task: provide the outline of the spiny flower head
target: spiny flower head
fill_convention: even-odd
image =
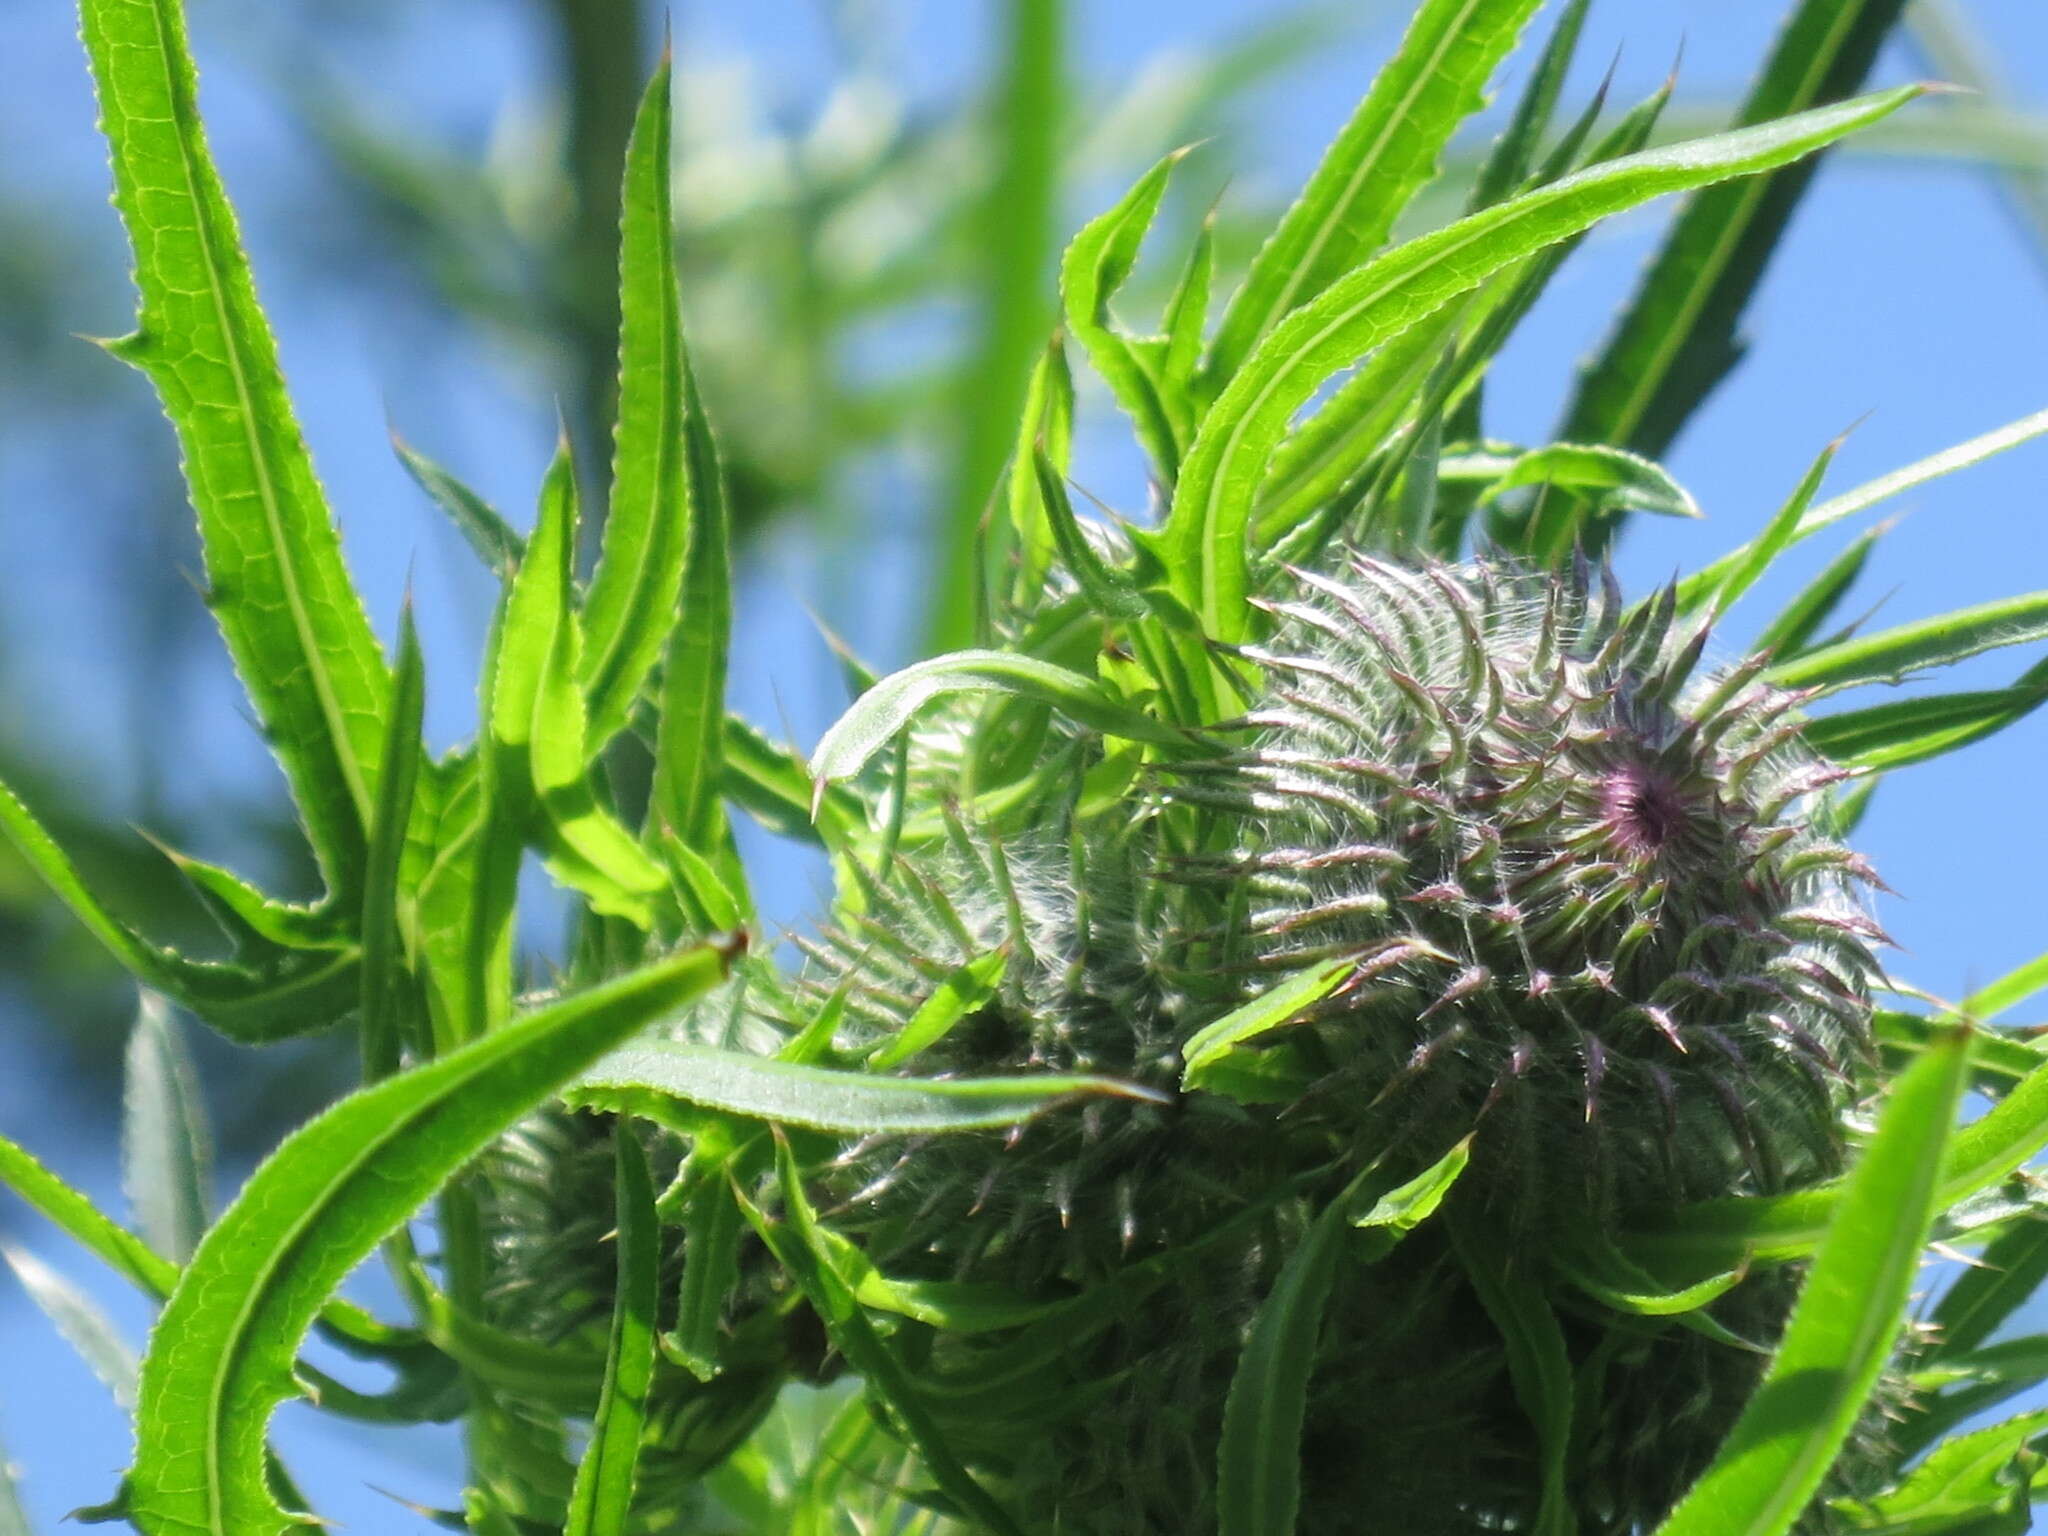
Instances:
[[[1487,1169],[1524,1218],[1566,1204],[1631,1207],[1783,1185],[1831,1168],[1839,1147],[1838,1117],[1856,1059],[1867,1047],[1868,991],[1879,933],[1857,896],[1870,871],[1820,824],[1820,793],[1843,776],[1799,745],[1801,696],[1761,682],[1764,657],[1696,676],[1705,630],[1677,626],[1673,593],[1626,611],[1612,585],[1488,564],[1410,568],[1357,558],[1336,575],[1295,572],[1296,594],[1273,602],[1274,635],[1245,653],[1268,681],[1245,749],[1182,769],[1175,796],[1232,815],[1231,852],[1195,864],[1196,874],[1244,888],[1249,964],[1282,973],[1339,956],[1351,964],[1337,991],[1282,1037],[1318,1069],[1305,1111],[1333,1134],[1380,1146],[1391,1132],[1431,1128],[1444,1144],[1475,1124]]]

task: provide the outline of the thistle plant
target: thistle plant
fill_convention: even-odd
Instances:
[[[1585,6],[1568,4],[1455,221],[1388,243],[1538,3],[1423,3],[1384,72],[1224,301],[1209,235],[1178,255],[1159,333],[1128,331],[1114,312],[1183,156],[1170,155],[1076,237],[1060,265],[1063,323],[1026,380],[1009,462],[937,632],[976,642],[874,678],[806,760],[723,709],[731,626],[730,498],[681,325],[665,61],[637,109],[621,191],[618,405],[596,562],[580,567],[589,473],[564,441],[524,536],[417,457],[501,578],[472,742],[438,755],[421,744],[425,671],[408,612],[388,658],[350,582],[204,140],[177,0],[85,0],[82,19],[143,304],[138,332],[109,346],[154,381],[184,450],[212,608],[295,798],[327,891],[299,905],[181,853],[170,857],[230,940],[219,958],[173,951],[131,928],[11,790],[0,823],[53,890],[148,988],[239,1042],[351,1030],[364,1083],[285,1141],[210,1222],[202,1137],[162,1004],[148,1005],[133,1059],[140,1235],[0,1141],[0,1179],[163,1305],[137,1378],[134,1465],[95,1514],[156,1536],[285,1532],[312,1514],[267,1435],[284,1398],[373,1422],[463,1421],[467,1484],[434,1519],[480,1533],[957,1531],[961,1533],[1740,1532],[2022,1529],[2041,1454],[2038,1414],[1948,1433],[2044,1377],[2037,1342],[1990,1343],[2040,1275],[2045,1215],[2024,1166],[2048,1140],[2048,1072],[2029,1036],[1980,1024],[2039,986],[2040,961],[1954,1008],[1902,1009],[1855,831],[1877,775],[1967,745],[2041,702],[2039,666],[2010,689],[1837,708],[1835,696],[2048,635],[2048,593],[1875,630],[1837,622],[1860,545],[1794,598],[1745,655],[1717,627],[1786,549],[1905,488],[2048,429],[2038,416],[1824,502],[1826,455],[1749,542],[1654,592],[1622,593],[1604,561],[1632,512],[1695,510],[1654,458],[1726,365],[1735,323],[1819,151],[1910,106],[1918,88],[1855,95],[1898,4],[1797,6],[1739,130],[1651,149],[1665,98],[1556,121]],[[1667,192],[1692,198],[1552,443],[1508,445],[1485,430],[1486,370],[1585,230]],[[1072,348],[1101,376],[1150,462],[1152,517],[1075,513]],[[761,937],[732,807],[829,854],[836,892],[787,965]],[[520,861],[531,852],[572,899],[574,934],[544,974],[514,952]],[[1982,1247],[1983,1261],[1907,1324],[1928,1243]],[[379,1255],[407,1316],[389,1321],[337,1293]],[[301,1353],[313,1330],[392,1379],[366,1389]],[[1957,1130],[1966,1087],[1995,1102]]]

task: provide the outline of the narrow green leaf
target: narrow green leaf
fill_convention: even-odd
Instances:
[[[276,1503],[264,1479],[263,1438],[271,1409],[292,1392],[291,1355],[326,1298],[353,1268],[494,1137],[610,1047],[712,987],[726,969],[726,953],[701,947],[537,1010],[438,1060],[351,1095],[289,1138],[250,1178],[234,1203],[209,1232],[160,1317],[141,1376],[139,1455],[128,1481],[132,1516],[148,1536],[286,1536],[295,1523]]]
[[[1595,505],[1623,506],[1664,515],[1696,519],[1704,516],[1692,496],[1660,465],[1624,450],[1596,444],[1555,443],[1526,452],[1514,459],[1481,495],[1482,505],[1511,490],[1528,486],[1549,485],[1576,492]]]
[[[1073,510],[1060,474],[1042,448],[1033,448],[1032,463],[1040,501],[1061,560],[1081,588],[1089,603],[1108,620],[1133,620],[1143,617],[1150,608],[1130,573],[1110,563],[1093,546]]]
[[[1774,666],[1764,675],[1779,687],[1833,691],[1875,682],[1897,682],[1914,673],[1950,664],[1996,648],[2048,638],[2048,589],[1980,605],[1818,648]]]
[[[1889,769],[1925,760],[1976,742],[2022,719],[2048,699],[2048,661],[2031,667],[2014,685],[2003,689],[1915,698],[1818,718],[1808,723],[1804,737],[1818,751],[1837,762],[1873,769]]]
[[[1558,435],[1569,440],[1610,442],[1660,457],[1693,411],[1740,357],[1736,327],[1817,167],[1810,160],[1763,178],[1698,191],[1681,212],[1609,341],[1584,374]],[[1782,31],[1740,115],[1738,127],[1763,126],[1858,91],[1905,0],[1803,0]]]
[[[676,622],[694,511],[686,435],[687,361],[682,330],[670,192],[670,60],[665,53],[639,103],[627,149],[622,196],[618,408],[611,489],[600,552],[583,607],[585,641],[576,672],[588,697],[588,750],[596,751],[623,727]]]
[[[2048,990],[2048,953],[2044,953],[1971,994],[1958,1008],[1959,1015],[1983,1023],[1988,1023],[2044,990]]]
[[[126,1054],[122,1143],[123,1186],[145,1239],[156,1253],[180,1265],[188,1261],[209,1221],[212,1208],[212,1147],[194,1068],[164,999],[144,990]]]
[[[893,1411],[944,1494],[996,1536],[1023,1536],[1017,1525],[978,1483],[952,1451],[893,1350],[873,1327],[853,1290],[836,1268],[833,1255],[802,1188],[801,1175],[787,1141],[778,1134],[775,1149],[786,1222],[770,1222],[758,1208],[737,1193],[735,1198],[765,1244],[803,1290],[835,1344],[862,1378],[869,1394]]]
[[[1064,62],[1065,0],[1004,0],[999,45],[993,56],[1005,62],[994,116],[996,171],[975,222],[980,334],[959,398],[962,413],[931,590],[929,649],[946,652],[973,643],[981,577],[977,557],[983,515],[999,484],[1033,363],[1053,319],[1043,278],[1057,251],[1060,143],[1066,118]]]
[[[699,1127],[677,1185],[683,1190],[681,1223],[684,1235],[684,1263],[674,1331],[661,1339],[662,1351],[702,1381],[709,1381],[718,1373],[720,1336],[726,1302],[738,1280],[739,1241],[744,1220],[732,1194],[734,1177],[742,1177],[741,1159],[756,1150],[764,1139],[756,1128],[739,1129],[713,1120]]]
[[[639,1043],[616,1050],[585,1072],[564,1094],[571,1103],[630,1113],[648,1113],[663,1100],[730,1115],[821,1130],[857,1133],[935,1133],[1007,1127],[1076,1097],[1103,1096],[1160,1100],[1156,1091],[1115,1079],[1078,1074],[930,1080],[884,1076],[786,1062],[732,1050],[665,1040]]]
[[[499,788],[532,806],[534,830],[558,879],[580,891],[598,913],[622,917],[645,929],[653,922],[649,898],[665,889],[667,877],[624,828],[597,803],[590,781],[591,759],[583,693],[576,680],[580,644],[571,573],[577,521],[574,465],[565,438],[548,473],[538,521],[524,560],[507,593],[491,679],[490,728]]]
[[[843,847],[854,830],[863,824],[863,811],[851,791],[842,784],[831,785],[814,804],[815,786],[805,759],[795,749],[774,744],[754,726],[736,715],[727,715],[722,734],[722,793],[773,834],[833,848]]]
[[[525,540],[487,501],[438,464],[417,451],[394,433],[391,444],[403,467],[426,494],[446,514],[489,571],[505,582],[523,559]]]
[[[1173,169],[1188,151],[1180,148],[1158,161],[1117,204],[1085,225],[1069,245],[1062,260],[1060,283],[1067,326],[1132,422],[1160,485],[1171,488],[1178,471],[1179,451],[1175,428],[1156,380],[1129,337],[1112,319],[1108,304],[1132,271],[1143,241],[1155,219]]]
[[[817,797],[834,781],[852,777],[922,708],[939,698],[962,692],[991,692],[1012,694],[1050,704],[1083,725],[1126,739],[1172,745],[1183,745],[1187,738],[1176,729],[1117,702],[1102,686],[1080,674],[1027,655],[996,651],[961,651],[910,666],[881,680],[852,706],[825,734],[809,761]]]
[[[1893,1488],[1870,1496],[1832,1501],[1831,1506],[1851,1529],[1878,1532],[1888,1536],[1999,1536],[2008,1531],[2019,1536],[2031,1528],[2030,1474],[2042,1464],[2032,1444],[2048,1432],[2048,1410],[2037,1410],[1950,1440],[1937,1447]],[[2009,1518],[1995,1525],[1986,1523],[1996,1515]]]
[[[1276,328],[1237,372],[1212,408],[1183,466],[1167,528],[1165,545],[1178,591],[1213,637],[1235,641],[1247,633],[1248,560],[1246,534],[1253,498],[1287,423],[1328,378],[1513,263],[1626,208],[1662,194],[1774,168],[1887,116],[1919,93],[1909,87],[1757,127],[1629,156],[1594,166],[1403,245],[1339,280]]]
[[[1876,541],[1890,529],[1887,523],[1860,535],[1796,596],[1758,636],[1755,649],[1784,658],[1801,654],[1836,610],[1862,572]]]
[[[1554,114],[1582,32],[1591,0],[1569,0],[1559,17],[1507,125],[1480,168],[1469,204],[1471,211],[1497,203],[1515,191],[1529,175],[1540,144]]]
[[[1976,1350],[2048,1280],[2048,1217],[2037,1216],[2014,1225],[1985,1247],[1976,1266],[1964,1269],[1944,1292],[1930,1319],[1937,1332],[1934,1342],[1934,1359],[1941,1360]]]
[[[130,235],[141,302],[137,331],[111,348],[150,376],[178,433],[200,529],[213,609],[245,687],[290,783],[318,860],[332,888],[353,896],[360,878],[390,683],[382,654],[344,564],[339,539],[296,421],[231,210],[204,139],[180,0],[83,0],[81,19],[111,156],[117,206]]]
[[[1007,950],[997,950],[964,964],[948,974],[900,1030],[867,1059],[870,1070],[883,1071],[894,1069],[941,1039],[961,1021],[988,1004],[997,995],[1010,958]]]
[[[168,1295],[178,1280],[179,1266],[155,1252],[141,1239],[102,1213],[83,1195],[59,1179],[20,1146],[0,1136],[0,1180],[47,1219],[144,1292],[157,1299]]]
[[[564,1536],[624,1536],[630,1528],[641,1443],[647,1427],[648,1397],[655,1369],[659,1298],[660,1230],[646,1158],[627,1125],[621,1124],[614,1133],[617,1157],[617,1292],[604,1385],[590,1439],[576,1476]]]
[[[27,1251],[0,1242],[0,1259],[10,1268],[34,1302],[125,1411],[134,1408],[138,1359],[106,1312],[78,1286]]]
[[[1061,337],[1055,333],[1033,371],[1020,420],[1007,483],[1007,506],[1017,553],[1018,570],[1013,590],[1017,602],[1028,607],[1039,599],[1057,544],[1048,516],[1036,462],[1041,452],[1062,476],[1070,462],[1074,413],[1074,388]]]
[[[403,863],[423,756],[422,737],[425,695],[424,668],[409,600],[401,614],[397,665],[385,745],[380,761],[378,798],[371,821],[361,920],[361,1001],[358,1029],[365,1080],[373,1081],[389,1074],[399,1065],[405,1010],[399,996],[402,944],[398,923]]]
[[[1970,1036],[1960,1029],[1918,1061],[1893,1084],[1875,1136],[1850,1174],[1771,1366],[1716,1458],[1659,1529],[1659,1536],[1780,1536],[1800,1516],[1833,1463],[1886,1364],[1902,1325],[1933,1215],[1943,1201],[1941,1171],[1955,1116],[1968,1079]]]
[[[1372,1254],[1377,1259],[1437,1212],[1443,1201],[1468,1166],[1473,1137],[1469,1134],[1417,1176],[1379,1196],[1368,1212],[1354,1219],[1351,1225],[1367,1231],[1376,1242]]]
[[[1435,172],[1439,156],[1461,123],[1484,105],[1484,86],[1538,6],[1538,0],[1430,0],[1419,8],[1400,46],[1323,158],[1299,197],[1258,252],[1239,290],[1227,308],[1213,345],[1208,374],[1216,391],[1231,384],[1240,368],[1276,326],[1382,247],[1404,207]]]
[[[723,879],[744,889],[744,873],[729,852],[731,832],[721,796],[727,731],[725,704],[732,622],[731,511],[722,462],[687,359],[682,370],[687,477],[692,513],[682,595],[682,611],[672,634],[663,673],[651,811],[696,852],[720,863]]]
[[[1824,448],[1809,467],[1792,494],[1768,522],[1759,537],[1746,546],[1741,558],[1714,587],[1707,605],[1710,621],[1718,621],[1788,547],[1800,522],[1812,502],[1840,446],[1840,439]],[[1680,592],[1680,611],[1690,611],[1684,600],[1686,593]]]
[[[1574,1404],[1574,1387],[1570,1358],[1561,1326],[1542,1288],[1524,1271],[1516,1267],[1493,1233],[1476,1231],[1469,1219],[1452,1221],[1451,1232],[1462,1266],[1502,1338],[1515,1397],[1536,1432],[1542,1469],[1540,1502],[1533,1530],[1540,1536],[1571,1536],[1575,1526],[1567,1469]]]
[[[1299,1511],[1303,1421],[1325,1310],[1346,1228],[1351,1191],[1344,1192],[1320,1214],[1260,1304],[1228,1391],[1218,1457],[1217,1512],[1219,1536],[1293,1536]]]
[[[9,787],[0,782],[0,826],[30,866],[94,936],[140,981],[174,999],[225,1035],[245,1043],[260,1044],[325,1028],[338,1021],[355,1003],[357,951],[351,946],[328,949],[296,949],[265,941],[253,930],[244,931],[244,954],[235,963],[195,959],[141,937],[87,887],[69,857]]]
[[[1327,996],[1356,968],[1353,959],[1342,958],[1303,970],[1199,1030],[1184,1046],[1182,1086],[1191,1091],[1207,1087],[1217,1065],[1243,1044],[1293,1021],[1302,1011]]]
[[[1787,542],[1788,548],[1834,524],[1955,471],[1975,464],[2048,433],[2048,410],[2043,410],[1886,474],[1816,506],[1803,517]],[[1749,551],[1748,544],[1701,568],[1680,584],[1681,599],[1718,584]]]

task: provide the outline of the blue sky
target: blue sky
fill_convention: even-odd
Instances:
[[[1837,491],[2048,404],[2048,267],[1984,176],[1939,163],[1868,154],[1838,156],[1823,174],[1750,317],[1751,356],[1699,417],[1668,462],[1709,514],[1704,524],[1638,522],[1619,560],[1636,590],[1738,544],[1781,502],[1820,447],[1853,426],[1828,484]],[[191,0],[217,150],[238,200],[305,423],[377,624],[389,635],[410,572],[436,676],[431,730],[452,741],[470,714],[463,675],[484,601],[478,576],[382,449],[387,409],[504,507],[529,507],[553,433],[545,373],[497,343],[321,275],[318,167],[252,61],[250,38],[280,33],[244,0]],[[0,430],[0,563],[23,578],[0,621],[8,653],[33,658],[14,695],[123,813],[133,764],[117,683],[144,642],[127,614],[110,609],[96,572],[119,557],[126,444],[79,453],[91,407]],[[2048,717],[2036,717],[1981,748],[1904,774],[1880,793],[1860,841],[1900,897],[1885,903],[1898,974],[1952,996],[2048,949],[2048,814],[2040,803]],[[809,743],[838,708],[835,676],[797,599],[807,600],[878,663],[907,660],[922,531],[901,522],[876,531],[870,566],[846,569],[792,529],[772,537],[745,572],[734,703]],[[116,334],[130,312],[72,17],[51,0],[0,0],[16,89],[0,107],[0,184],[92,242],[94,280],[72,290],[63,330]],[[1889,623],[2048,585],[2048,442],[1904,497],[1862,588]],[[434,6],[379,6],[321,36],[347,79],[409,119],[474,145],[534,90],[542,65],[522,7],[500,0],[438,0]],[[0,1434],[40,1526],[106,1494],[127,1453],[122,1417],[9,1281],[0,1280]],[[1572,260],[1493,377],[1490,430],[1526,442],[1546,437],[1584,357],[1655,244],[1666,206],[1606,226]],[[1594,8],[1578,92],[1618,54],[1616,100],[1645,95],[1683,48],[1682,101],[1726,100],[1738,91],[1784,6],[1761,0],[1607,0]],[[1299,181],[1369,79],[1406,7],[1388,2],[1240,110],[1230,196],[1280,196]],[[433,1501],[452,1496],[453,1437],[337,1427],[294,1407],[279,1418],[282,1442],[325,1514],[362,1531],[416,1528],[364,1481]],[[1217,44],[1276,9],[1243,0],[1076,0],[1075,44],[1085,79],[1111,85],[1172,53]],[[814,2],[759,0],[746,6],[679,6],[678,47],[687,58],[749,52],[781,109],[801,117],[829,77],[830,55]],[[109,1104],[52,1088],[32,1070],[0,1080],[0,1130],[34,1148],[100,1199],[119,1206]],[[930,0],[869,8],[894,17],[889,79],[915,99],[944,99],[983,66],[992,6]],[[165,746],[196,799],[270,775],[223,666],[185,680],[190,736]],[[2018,101],[2048,112],[2048,12],[2034,0],[1963,0]],[[1137,462],[1107,425],[1089,433],[1077,474],[1114,506],[1141,506]],[[148,1314],[42,1230],[0,1212],[0,1233],[92,1284],[139,1342]],[[1729,621],[1731,651],[1839,544],[1825,539],[1792,560]],[[792,922],[816,903],[818,872],[782,858],[764,879],[770,910]],[[63,1021],[30,1019],[18,1000],[0,999],[0,1027],[32,1062]],[[1997,686],[2030,660],[2007,652],[1967,664],[1940,686]],[[1898,46],[1880,71],[1885,84],[1926,72]],[[109,362],[103,389],[143,389]]]

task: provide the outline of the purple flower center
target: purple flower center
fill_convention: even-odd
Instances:
[[[1604,774],[1601,784],[1601,814],[1617,846],[1642,858],[1655,858],[1685,831],[1689,806],[1671,777],[1643,763],[1626,763]]]

